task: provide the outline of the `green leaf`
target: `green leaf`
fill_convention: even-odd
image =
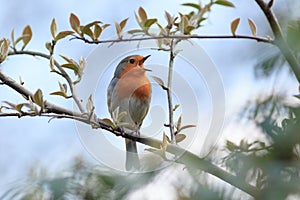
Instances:
[[[233,151],[237,149],[237,145],[230,141],[226,141],[226,147],[229,151]]]
[[[186,135],[182,134],[176,134],[175,138],[177,143],[178,143],[182,141],[186,138]]]
[[[234,4],[229,1],[225,0],[218,0],[213,3],[218,4],[224,6],[231,7],[235,7]]]
[[[149,28],[155,23],[157,22],[157,19],[153,18],[155,19],[147,19],[144,24],[144,27],[148,29]]]
[[[15,46],[21,41],[23,41],[24,36],[20,36],[22,37],[17,38],[14,44]],[[25,37],[27,37],[26,35]]]
[[[60,55],[60,57],[62,57],[66,62],[70,63],[74,63],[75,62],[71,59],[63,55]]]
[[[192,33],[190,32],[196,28],[197,27],[190,25],[189,25],[185,27],[184,34],[189,35]]]
[[[161,36],[166,35],[168,34],[166,33],[168,33],[166,29],[168,28],[164,28],[161,24],[157,23],[158,28],[159,26],[160,31],[160,35],[163,35]]]
[[[50,31],[53,38],[55,38],[56,37],[57,27],[56,23],[55,18],[53,18],[50,26]]]
[[[80,29],[80,21],[78,17],[73,13],[71,13],[70,16],[69,21],[72,28],[76,33],[81,34]]]
[[[41,107],[40,111],[37,107],[37,106],[34,105],[34,102],[30,96],[29,97],[29,101],[28,99],[29,103],[27,103],[23,106],[25,106],[29,109],[37,114],[39,114],[42,109]]]
[[[231,22],[231,31],[234,36],[235,34],[240,21],[240,18],[239,18],[235,19],[235,20]]]
[[[73,70],[76,75],[78,74],[79,70],[79,69],[78,65],[77,65],[73,63],[65,63],[67,64],[62,64],[61,67],[66,68]]]
[[[81,27],[81,31],[82,33],[87,35],[92,39],[94,38],[94,34],[92,30],[91,31],[91,27],[96,25],[100,26],[97,24],[103,23],[100,21],[96,21],[92,22],[86,25]]]
[[[20,112],[21,114],[22,110],[22,109],[25,104],[26,103],[20,103],[22,104],[17,104],[15,107],[16,111]]]
[[[105,24],[101,26],[102,30],[103,30],[108,27],[112,25],[109,24]]]
[[[180,13],[179,12],[181,20],[179,24],[179,29],[181,32],[181,33],[185,34],[186,30],[186,28],[189,24],[189,21],[187,16]]]
[[[12,29],[11,34],[11,39],[13,46],[14,48],[15,46],[15,42],[14,29]]]
[[[50,93],[50,95],[54,95],[61,96],[65,98],[71,98],[71,96],[68,96],[65,92],[61,91],[58,91]]]
[[[115,25],[117,33],[119,39],[122,39],[123,34],[123,30],[127,22],[128,18],[127,18],[123,20],[119,23],[115,22]]]
[[[45,45],[46,49],[50,52],[52,52],[53,51],[51,42],[46,42]]]
[[[198,10],[201,10],[201,6],[199,4],[191,3],[185,3],[180,5],[185,6],[186,6],[194,8]]]
[[[87,28],[81,27],[81,31],[82,29],[81,33],[84,34],[88,35],[92,40],[94,36],[94,35],[91,29],[89,28]]]
[[[239,146],[242,151],[247,152],[248,151],[250,146],[247,141],[245,141],[244,139],[240,141],[240,145]]]
[[[9,52],[9,41],[5,38],[3,38],[0,42],[0,64],[6,59]]]
[[[120,26],[122,30],[123,30],[127,22],[127,20],[130,18],[127,18],[125,19],[120,22]]]
[[[253,19],[252,21],[249,17],[248,19],[248,23],[251,30],[253,36],[256,36],[257,32],[255,23],[253,21]]]
[[[23,30],[22,36],[23,44],[22,50],[25,48],[32,38],[32,31],[30,26],[28,24]]]
[[[83,25],[82,31],[84,31],[84,29],[88,29],[95,25],[101,24],[103,22],[99,21],[94,21],[90,23],[84,26]]]
[[[169,137],[164,133],[163,132],[163,137],[162,146],[165,147],[169,144],[167,143],[171,143],[171,141]]]
[[[94,107],[93,98],[91,94],[88,98],[88,100],[86,106],[88,113],[92,113],[94,109]]]
[[[130,30],[126,33],[130,34],[143,33],[144,31],[140,29],[132,29],[134,30]]]
[[[122,31],[120,24],[117,22],[115,22],[115,26],[117,34],[119,39],[122,39],[122,34],[123,36]]]
[[[182,117],[181,115],[178,119],[176,126],[177,130],[180,130],[181,129]]]
[[[168,23],[168,27],[169,26],[173,25],[174,21],[174,19],[169,12],[165,11],[165,17]]]
[[[156,76],[151,76],[152,79],[159,85],[164,89],[166,88],[164,83],[162,79]]]
[[[123,111],[124,112],[119,113],[116,119],[116,122],[119,123],[122,119],[124,117],[127,115],[127,112]]]
[[[97,23],[94,27],[93,41],[94,40],[98,40],[102,32],[102,29]]]
[[[138,12],[139,17],[142,22],[145,22],[147,19],[147,14],[145,10],[141,7],[139,7]]]
[[[80,57],[79,62],[79,66],[82,71],[86,68],[86,59],[84,57]]]
[[[180,132],[185,129],[197,127],[194,125],[186,125],[181,127],[180,128],[178,132]]]
[[[204,21],[208,18],[201,17],[203,18],[198,19],[197,22],[198,27],[202,24],[200,23]]]
[[[287,41],[290,47],[295,51],[300,51],[300,36],[299,38],[300,32],[300,21],[299,19],[297,20],[293,20],[288,23],[287,30]]]
[[[114,128],[116,128],[116,126],[113,121],[107,118],[103,118],[102,120],[101,118],[101,121],[109,125]]]
[[[35,103],[42,108],[44,108],[44,103],[42,91],[39,89],[35,92],[35,93],[33,97],[33,102]]]
[[[54,39],[56,41],[57,41],[66,37],[74,33],[73,31],[62,31],[58,33]]]
[[[49,63],[51,71],[51,72],[55,72],[55,62],[53,56],[51,56],[50,59],[50,65]]]

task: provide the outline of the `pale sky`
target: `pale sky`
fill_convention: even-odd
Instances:
[[[0,118],[0,125],[1,129],[0,136],[0,197],[4,189],[10,188],[16,181],[24,179],[29,168],[35,166],[45,166],[53,171],[65,169],[73,158],[79,155],[84,157],[92,162],[97,163],[80,141],[75,123],[70,120],[53,120],[48,124],[48,119],[40,118]],[[15,2],[16,1],[1,0],[5,6],[0,6],[0,37],[10,37],[11,28],[15,28],[15,35],[21,34],[23,27],[30,23],[33,31],[33,39],[26,49],[46,51],[44,46],[45,42],[51,39],[49,28],[52,18],[56,19],[59,30],[69,29],[68,19],[71,12],[75,13],[83,23],[98,20],[112,24],[125,18],[129,17],[127,30],[138,27],[133,13],[142,5],[148,12],[149,17],[157,17],[162,21],[165,9],[171,13],[184,12],[188,9],[179,5],[187,1],[171,2],[138,0],[124,2],[120,0],[114,1],[107,0],[103,1],[60,1],[43,2],[31,0]],[[216,40],[212,41],[197,41],[214,63],[222,79],[226,97],[226,117],[222,134],[232,140],[237,141],[248,134],[232,133],[232,130],[244,130],[233,122],[233,118],[236,113],[246,101],[259,91],[271,91],[274,81],[254,81],[253,67],[258,55],[252,50],[256,46],[264,46],[251,41]],[[251,18],[257,23],[258,35],[266,36],[268,27],[260,11],[253,1],[245,1],[235,0],[236,9],[214,6],[205,26],[196,33],[203,35],[230,35],[230,22],[236,18],[241,16],[241,24],[237,33],[250,34],[246,18]],[[27,57],[10,57],[0,68],[10,76],[16,79],[21,75],[26,87],[35,90],[41,87],[46,93],[58,89],[57,76],[48,73],[49,67],[47,62],[37,58]],[[60,54],[64,54],[76,60],[81,56],[87,57],[97,47],[93,45],[88,45],[78,41],[65,41],[58,45],[56,51]],[[284,73],[277,83],[279,89],[285,89],[287,93],[291,95],[297,93],[297,85],[294,78]],[[22,98],[6,87],[0,85],[0,101],[7,100],[17,103],[23,102]],[[281,6],[287,13],[293,13],[294,9],[298,10],[287,1],[282,0],[275,3],[275,9]],[[72,101],[51,97],[51,100],[59,104],[72,108]],[[108,39],[114,37],[115,30],[112,26],[103,34],[103,38]],[[105,96],[101,101],[101,106],[96,106],[101,114],[104,109],[106,112]],[[103,80],[104,84],[108,84],[109,78]],[[157,61],[152,60],[150,64],[157,64]]]

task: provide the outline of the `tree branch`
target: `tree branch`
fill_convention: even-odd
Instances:
[[[167,151],[172,154],[176,155],[178,158],[177,162],[181,163],[187,166],[195,169],[199,169],[204,171],[219,178],[224,181],[236,187],[250,195],[255,198],[257,198],[260,193],[260,190],[250,184],[249,184],[245,182],[239,177],[231,174],[210,162],[210,161],[204,159],[192,153],[181,148],[177,145],[173,145],[169,144],[167,148]]]
[[[209,36],[189,35],[171,35],[155,36],[147,37],[118,39],[105,40],[93,41],[87,39],[79,36],[74,35],[73,34],[73,38],[69,39],[72,40],[76,39],[84,41],[85,43],[92,44],[112,43],[124,42],[139,41],[149,40],[166,39],[178,39],[182,40],[193,39],[243,39],[254,40],[258,42],[262,42],[266,43],[273,44],[273,40],[270,38],[259,37],[255,36],[239,35],[219,35]]]
[[[284,37],[283,33],[276,17],[271,9],[273,2],[272,0],[268,3],[267,3],[263,0],[255,0],[265,15],[275,36],[274,43],[280,50],[289,64],[297,79],[300,84],[300,64],[297,59],[293,52],[289,47]]]
[[[85,113],[85,109],[76,93],[75,86],[75,85],[70,77],[67,73],[56,60],[54,60],[54,64],[57,68],[59,70],[59,74],[66,80],[70,88],[71,93],[74,100],[77,106],[81,113]],[[51,56],[40,52],[30,51],[21,50],[21,51],[16,50],[12,52],[9,52],[8,56],[17,55],[25,55],[36,56],[44,58],[50,60],[51,58]]]
[[[174,131],[174,127],[173,110],[172,93],[172,88],[173,70],[173,65],[175,56],[174,49],[175,44],[174,43],[174,39],[171,39],[170,46],[169,66],[168,73],[168,78],[167,87],[168,89],[166,90],[167,92],[168,105],[169,115],[169,125],[171,139],[172,143],[176,144],[176,141]]]

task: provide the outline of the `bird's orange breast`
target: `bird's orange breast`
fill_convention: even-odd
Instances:
[[[140,68],[134,68],[124,73],[120,76],[120,77],[116,87],[117,87],[117,93],[120,99],[121,98],[129,98],[134,97],[140,100],[144,100],[148,99],[151,95],[151,87],[150,83],[148,79],[145,75],[145,70]]]

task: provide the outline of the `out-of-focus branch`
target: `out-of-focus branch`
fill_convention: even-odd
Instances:
[[[210,162],[210,161],[204,159],[192,153],[181,148],[177,145],[168,145],[167,150],[168,152],[177,156],[178,156],[178,160],[176,162],[184,164],[193,169],[199,169],[204,171],[219,178],[224,181],[236,187],[250,195],[255,198],[259,197],[260,191],[260,190],[253,186],[245,182],[239,177],[231,174]]]
[[[54,64],[60,72],[56,72],[59,74],[66,80],[70,88],[71,93],[74,100],[77,106],[81,113],[85,113],[85,109],[79,97],[77,96],[75,88],[75,85],[70,77],[67,73],[56,60],[54,60]],[[27,55],[41,57],[50,60],[51,58],[51,56],[40,52],[30,51],[21,50],[21,51],[16,50],[12,52],[9,52],[8,56],[17,55]]]
[[[272,0],[268,3],[267,3],[263,0],[255,0],[263,12],[267,19],[269,23],[275,37],[273,43],[280,49],[281,53],[282,53],[292,69],[299,83],[300,83],[300,64],[297,59],[295,55],[288,45],[286,40],[284,37],[283,33],[276,17],[271,9],[273,2]]]

